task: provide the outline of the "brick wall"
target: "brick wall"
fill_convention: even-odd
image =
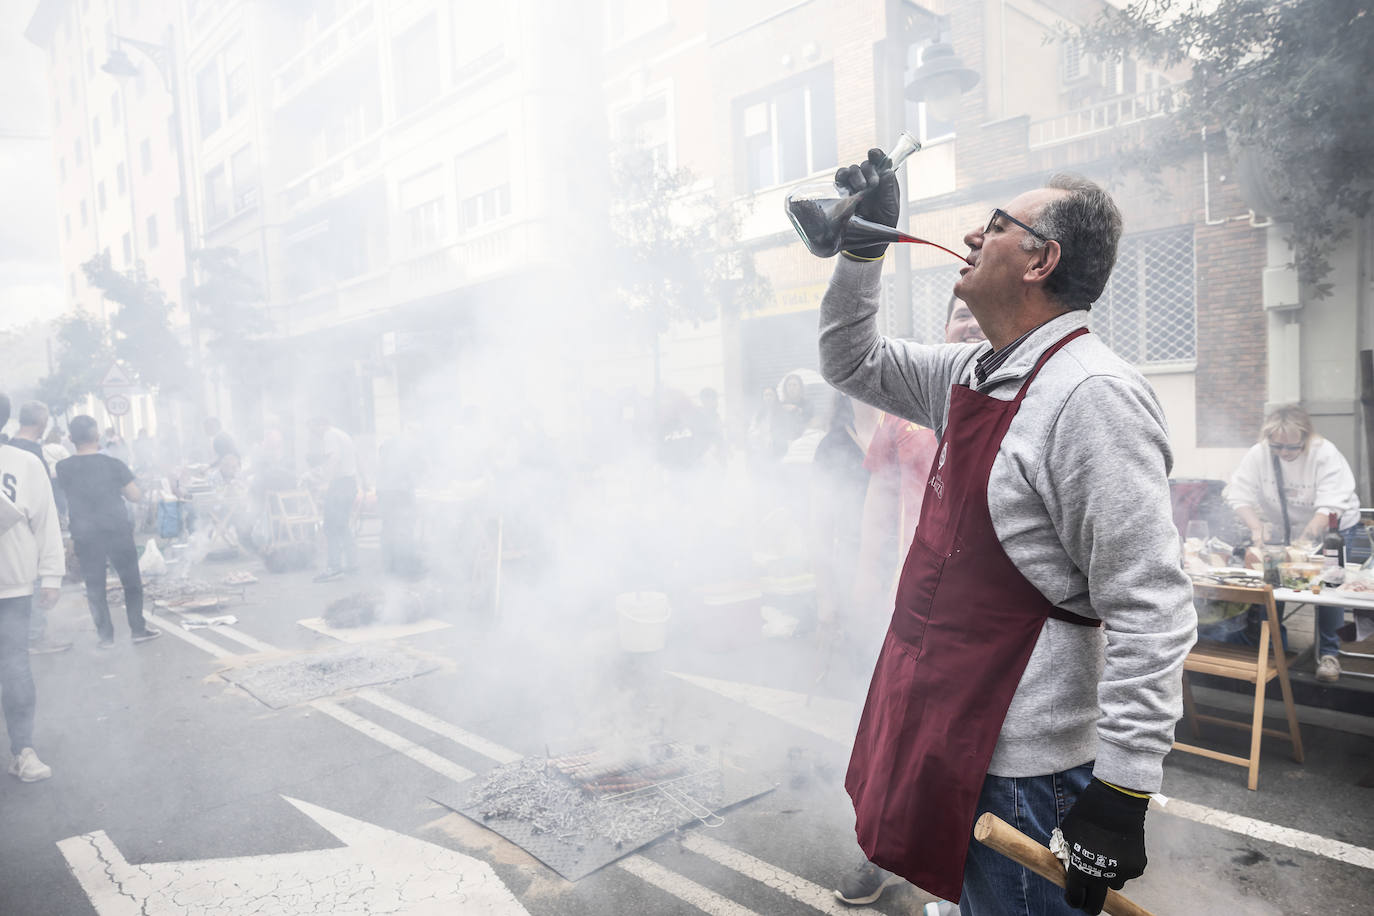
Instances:
[[[1250,227],[1247,221],[1215,226],[1197,225],[1195,232],[1195,253],[1197,264],[1197,319],[1198,353],[1196,376],[1197,444],[1201,447],[1241,447],[1256,442],[1261,424],[1267,386],[1266,343],[1266,318],[1261,299],[1261,272],[1265,265],[1264,233]]]
[[[958,145],[957,160],[957,182],[960,189],[1028,174],[1031,167],[1028,146],[1029,117],[1019,116],[987,124],[971,131],[963,131],[955,138]]]

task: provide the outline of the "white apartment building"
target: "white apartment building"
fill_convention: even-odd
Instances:
[[[565,266],[579,249],[566,171],[577,163],[566,147],[601,132],[586,59],[576,44],[585,27],[577,12],[551,0],[496,4],[410,0],[362,0],[286,5],[242,0],[205,0],[187,4],[194,172],[205,245],[236,248],[241,268],[260,283],[266,302],[253,316],[267,337],[249,364],[217,372],[233,408],[224,411],[242,428],[266,422],[300,427],[308,416],[322,412],[363,438],[395,432],[403,421],[493,398],[487,378],[497,342],[543,331],[572,288]]]
[[[120,34],[163,46],[175,39],[177,5],[134,0],[40,0],[31,17],[25,37],[46,51],[53,107],[53,161],[57,179],[61,258],[69,307],[107,320],[112,307],[86,279],[81,264],[104,253],[115,270],[128,271],[141,267],[179,307],[174,311],[173,325],[186,325],[181,289],[184,272],[183,245],[178,217],[177,161],[179,141],[171,94],[153,61],[125,47],[140,73],[134,78],[119,78],[102,70],[120,44]],[[97,397],[84,406],[104,425],[121,422],[127,437],[138,428],[156,426],[153,399],[146,392],[134,397],[131,412],[121,421],[110,417]]]

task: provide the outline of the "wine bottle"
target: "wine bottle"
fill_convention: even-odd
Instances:
[[[1322,547],[1323,566],[1322,580],[1325,585],[1334,586],[1343,583],[1345,568],[1345,541],[1338,528],[1339,514],[1331,511],[1328,515],[1328,530],[1323,540]]]

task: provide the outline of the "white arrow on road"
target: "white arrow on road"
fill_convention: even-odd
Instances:
[[[130,865],[103,830],[62,840],[57,845],[100,916],[216,916],[247,913],[263,916],[398,914],[480,914],[488,916],[529,916],[487,862],[284,796],[286,800],[342,841],[342,848],[271,855]]]

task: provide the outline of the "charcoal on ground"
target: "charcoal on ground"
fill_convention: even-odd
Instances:
[[[575,762],[576,755],[560,758],[529,757],[493,769],[471,793],[468,804],[479,811],[483,819],[511,819],[527,823],[533,831],[579,847],[600,839],[617,846],[640,845],[720,807],[724,799],[720,768],[707,756],[675,746],[674,756],[629,760],[616,764],[597,754],[586,765]]]

